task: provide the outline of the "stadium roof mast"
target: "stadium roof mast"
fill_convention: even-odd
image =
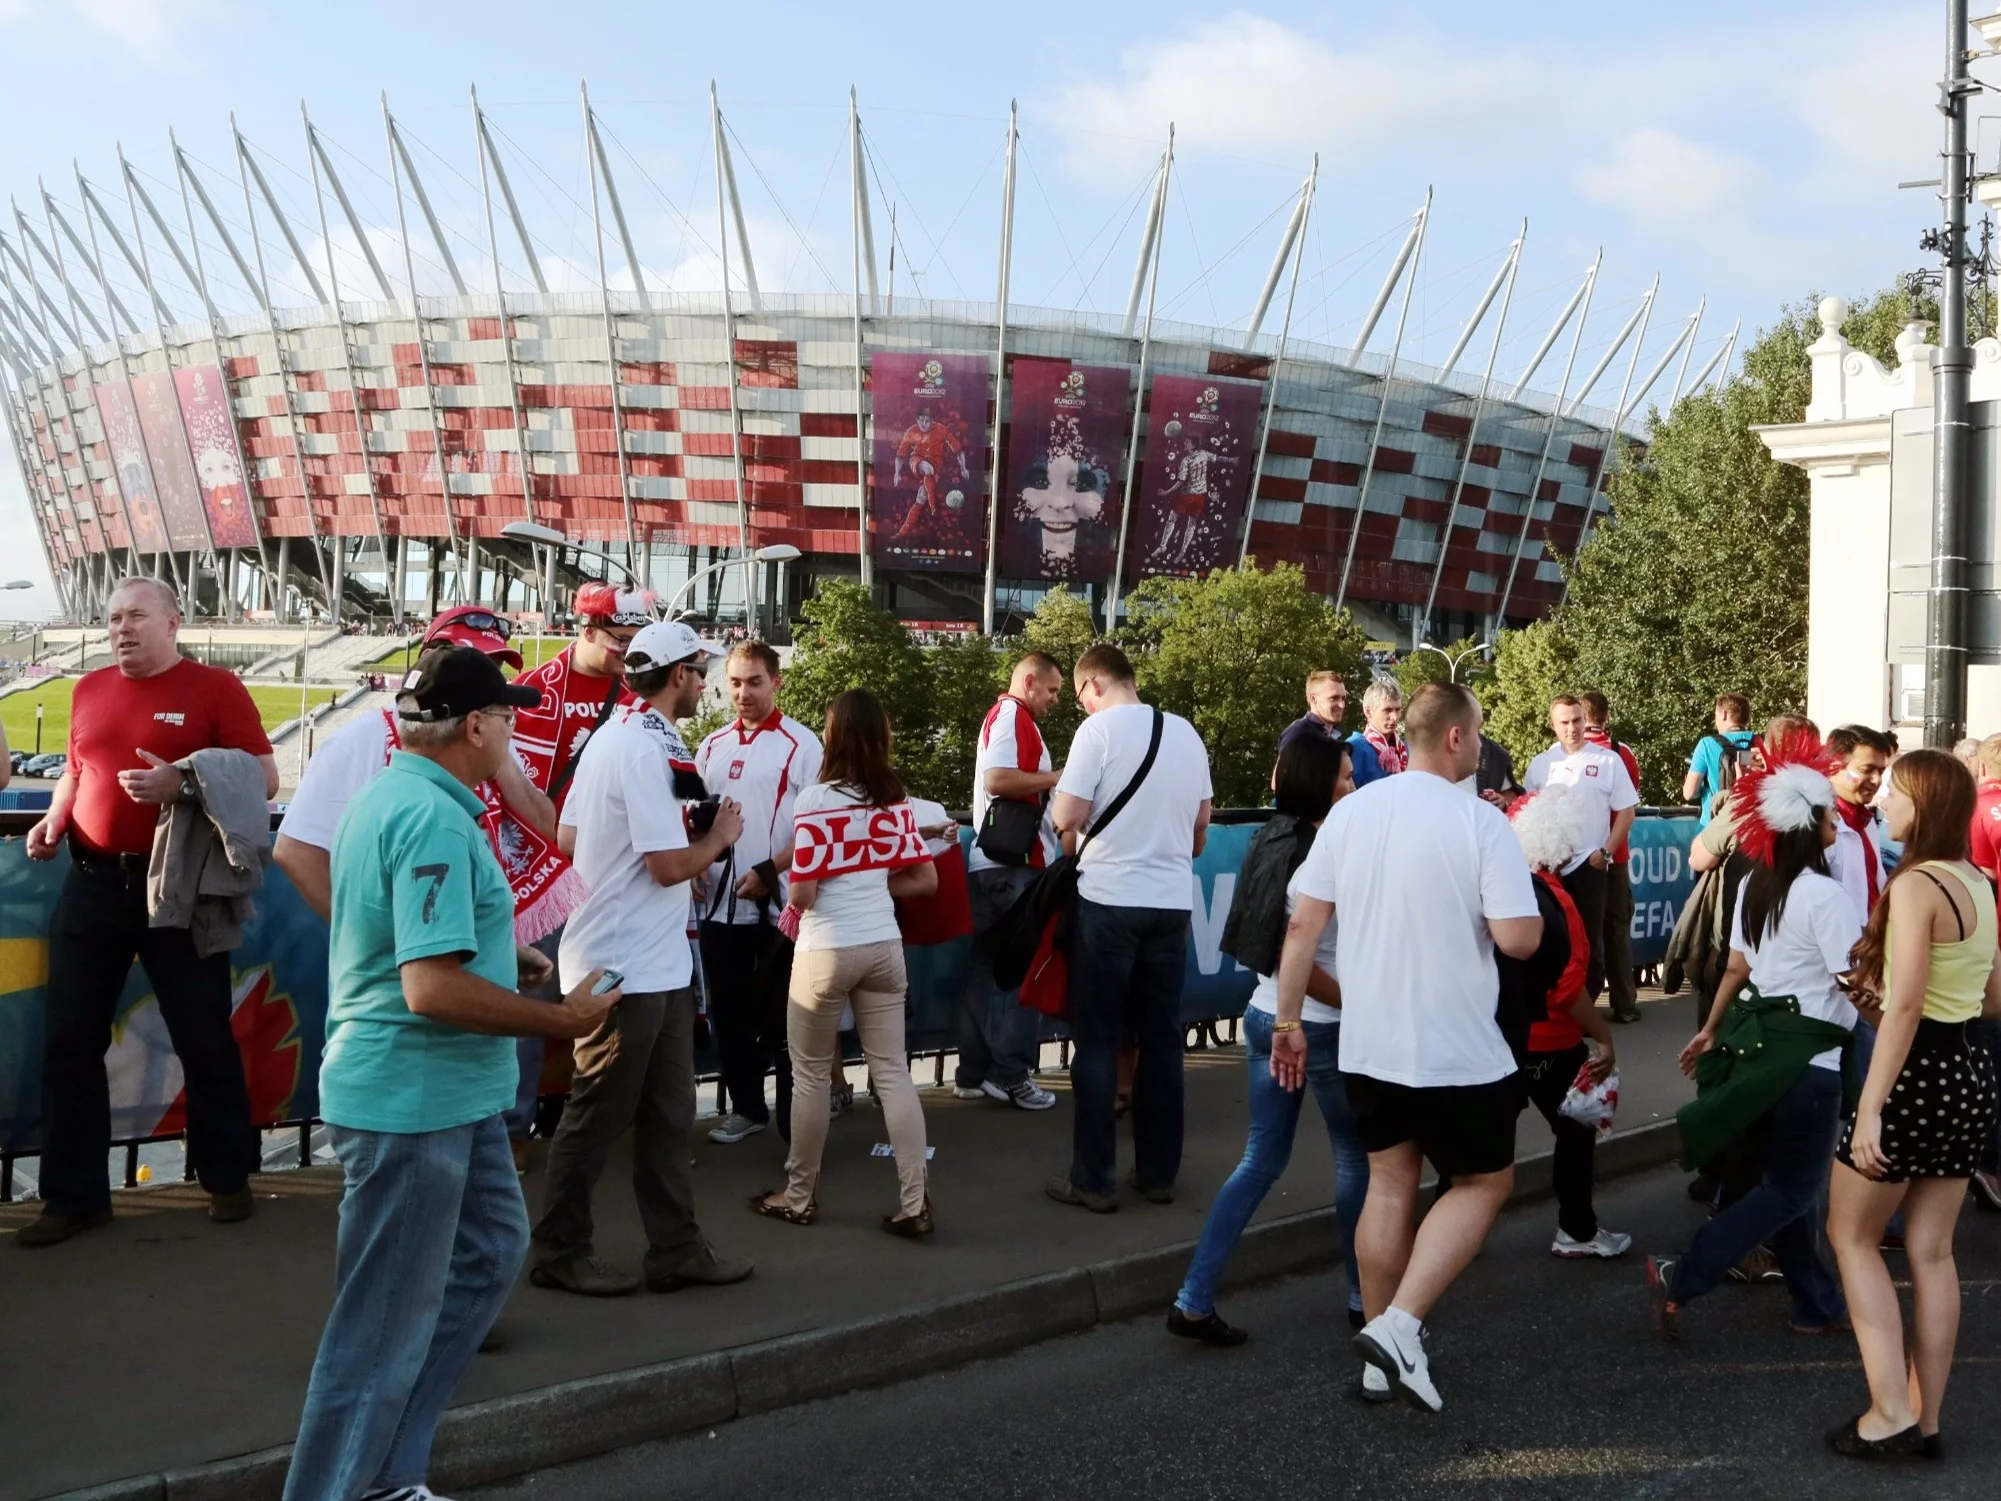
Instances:
[[[169,135],[170,149],[175,161],[176,179],[191,242],[198,245],[189,197],[190,186],[230,254],[239,273],[264,312],[270,313],[269,288],[261,274],[262,263],[261,246],[257,252],[259,274],[252,271],[170,128]],[[143,206],[191,285],[206,289],[206,279],[191,263],[120,150],[120,159],[129,206],[134,197]],[[244,198],[247,220],[256,239],[255,222],[241,142],[233,113],[229,120],[238,151],[238,174]],[[208,307],[213,312],[213,300],[208,299]],[[136,209],[133,214],[137,234]]]
[[[369,424],[363,402],[339,284],[334,243],[329,232],[321,173],[324,156],[305,104],[301,100],[301,117],[307,145],[321,238],[326,249],[329,284],[337,335],[341,344],[349,398],[355,424],[362,470],[374,529],[385,577],[385,592],[391,593],[392,618],[400,625],[403,613],[402,592],[390,589],[390,561],[378,492],[371,460]],[[334,533],[335,557],[341,559],[344,545],[340,533]],[[388,292],[386,278],[382,278],[383,291]],[[371,252],[370,265],[376,265]]]
[[[1247,325],[1243,348],[1247,352],[1252,350],[1263,321],[1304,223],[1309,201],[1307,187],[1303,186],[1293,212],[1288,221],[1269,271]],[[1317,152],[1307,182],[1317,173]]]
[[[1161,256],[1160,233],[1170,189],[1174,152],[1174,125],[1170,121],[1166,145],[1160,161],[1154,198],[1142,247],[1142,259],[1135,278],[1134,295],[1135,303],[1143,275],[1146,288],[1146,308],[1137,363],[1137,382],[1134,393],[1132,427],[1127,446],[1125,477],[1120,499],[1120,519],[1114,559],[1105,599],[1105,625],[1108,632],[1115,628],[1121,593],[1123,566],[1134,504],[1133,487],[1147,401],[1147,376]],[[1124,331],[1130,335],[1135,308],[1129,307]]]
[[[1379,407],[1359,487],[1350,535],[1335,598],[1335,609],[1343,608],[1364,520],[1368,493],[1377,463],[1380,441],[1385,423],[1418,274],[1418,264],[1433,202],[1433,190],[1428,187],[1425,201],[1416,216],[1411,231],[1349,357],[1355,361],[1362,353],[1397,279],[1409,265],[1409,278],[1405,286],[1387,365],[1381,379]]]
[[[17,420],[15,402],[7,395],[4,382],[0,382],[0,402],[7,407],[7,421],[23,483],[35,511],[36,531],[58,600],[66,614],[77,613],[67,574],[55,566],[55,555],[48,536],[52,521],[55,489],[48,463],[38,442],[32,450],[41,463],[31,466],[32,419],[27,409],[32,372],[43,363],[40,349],[13,305],[19,301],[4,256],[0,254],[0,286],[6,293],[6,301],[0,301],[0,311],[6,314],[26,348],[11,337],[4,339],[16,386],[21,398],[21,414]],[[45,423],[49,423],[47,401],[36,380],[35,399],[42,403]]]
[[[995,438],[989,453],[989,494],[986,565],[983,592],[982,633],[992,636],[996,627],[999,520],[1002,502],[1001,491],[999,430],[1005,408],[1007,371],[1006,359],[1007,325],[1010,290],[1018,137],[1017,103],[1011,99],[1002,187],[1001,238],[996,303],[997,332],[994,407]],[[892,232],[892,293],[894,239]]]
[[[1568,417],[1576,415],[1585,399],[1637,328],[1639,336],[1630,359],[1626,382],[1629,387],[1632,376],[1632,365],[1637,359],[1658,291],[1660,278],[1658,272],[1647,292],[1643,296],[1639,305],[1579,387],[1564,414]],[[1623,406],[1626,391],[1623,387],[1619,405]]]
[[[194,225],[190,188],[201,203],[263,309],[286,412],[288,432],[311,537],[317,542],[322,532],[312,507],[312,490],[304,457],[295,386],[290,362],[271,300],[265,260],[251,190],[247,152],[232,111],[230,121],[237,159],[237,171],[256,268],[254,277],[249,274],[241,255],[200,180],[169,132],[176,160],[177,178],[190,239],[199,247]],[[316,545],[309,549],[331,614],[337,611],[338,590],[323,549]],[[289,575],[289,536],[279,537],[278,566],[281,582]],[[160,217],[128,169],[128,188],[136,188],[158,224]],[[206,280],[197,267],[198,281],[206,297]]]
[[[1548,333],[1535,351],[1509,395],[1509,401],[1519,402],[1529,383],[1581,304],[1588,306],[1588,298],[1602,260],[1602,250],[1587,271],[1577,290],[1566,304]]]
[[[94,249],[86,247],[66,217],[62,214],[44,188],[43,195],[52,225],[60,230],[79,258],[98,281],[107,306],[107,318],[111,324],[114,336],[118,322],[122,320],[128,330],[136,336],[141,332],[136,320],[106,279]],[[87,199],[82,208],[93,246],[95,246],[95,228],[90,224]],[[73,158],[79,190],[84,186],[79,168]]]
[[[1246,566],[1262,470],[1277,404],[1279,383],[1286,353],[1295,301],[1305,252],[1304,236],[1317,186],[1318,153],[1314,153],[1300,199],[1258,307],[1253,313],[1245,347],[1249,351],[1269,299],[1270,291],[1288,253],[1294,253],[1286,305],[1265,392],[1258,445],[1246,497],[1238,563],[1240,569]]]
[[[1699,371],[1688,388],[1691,393],[1701,389],[1714,372],[1719,382],[1727,376],[1730,355],[1733,351],[1741,323],[1739,318],[1724,342]]]
[[[125,503],[121,485],[119,489],[128,534],[127,565],[131,573],[139,572],[137,546],[131,530],[129,505]],[[73,169],[80,194],[84,195],[84,211],[87,228],[90,232],[93,250],[97,249],[95,227],[91,220],[87,188],[78,163],[73,160]],[[94,255],[88,261],[98,281],[101,294],[105,296],[108,312],[112,308],[111,290],[103,271],[101,259]],[[130,390],[130,374],[122,339],[112,341],[122,383]],[[171,360],[167,355],[168,347],[164,320],[157,325],[163,357],[167,359],[168,368],[171,376]],[[105,450],[116,480],[117,474],[116,458],[111,454],[108,431],[105,436]],[[110,540],[106,537],[106,549],[110,551]]]
[[[532,279],[539,293],[546,295],[549,289],[535,252],[529,230],[522,215],[483,111],[478,104],[476,86],[472,91],[475,121],[484,172],[490,171],[494,182],[499,188],[511,223],[514,228]],[[491,220],[491,198],[487,197],[487,216]]]
[[[1706,307],[1706,293],[1699,301],[1688,332],[1683,341],[1683,356],[1668,403],[1670,410],[1680,397]]]
[[[621,240],[626,253],[642,308],[645,304],[645,292],[638,259],[613,187],[589,99],[587,81],[580,81],[580,96],[589,157],[594,239],[600,288],[617,468],[625,533],[626,572],[636,572],[638,561],[635,550],[635,529],[625,445],[625,421],[619,397],[620,367],[616,330],[606,268],[603,224],[600,209],[600,182],[611,200]],[[645,550],[650,574],[651,542]]]
[[[735,497],[737,506],[740,556],[750,558],[747,495],[738,386],[734,310],[730,291],[729,226],[725,216],[726,204],[735,209],[737,227],[744,256],[745,277],[755,311],[760,305],[728,148],[716,84],[712,78],[710,92],[721,269],[722,302],[725,340],[725,360]],[[755,570],[749,570],[745,588],[746,627],[752,636],[756,635],[754,588]],[[857,413],[857,437],[859,442],[861,424]],[[868,568],[864,557],[859,567]]]
[[[63,288],[70,319],[64,326],[78,352],[82,353],[85,345],[78,331],[82,323],[87,323],[101,342],[111,336],[87,306],[80,305],[74,296],[61,263],[35,232],[15,202],[10,198],[19,232],[25,244],[39,253],[42,259],[57,276],[59,286]],[[29,262],[29,275],[37,276]],[[48,205],[47,194],[43,192],[45,209]],[[51,218],[51,240],[55,239]]]
[[[307,117],[306,130],[309,150],[332,190],[346,220],[375,279],[384,301],[394,302],[394,292],[363,225],[348,196],[320,135]],[[327,254],[331,265],[333,249],[329,240]]]
[[[855,395],[856,467],[858,491],[858,544],[859,578],[864,589],[872,585],[873,571],[870,540],[867,477],[867,437],[863,421],[865,380],[864,365],[864,310],[862,290],[865,265],[869,292],[868,311],[874,313],[877,305],[877,273],[870,220],[863,142],[856,89],[850,86],[851,230],[853,278],[853,370]]]
[[[1155,264],[1155,254],[1165,212],[1165,185],[1168,160],[1171,156],[1173,127],[1170,122],[1169,133],[1170,145],[1156,174],[1155,190],[1143,229],[1142,240],[1121,331],[1127,338],[1132,335],[1138,316],[1142,294],[1147,290],[1149,267]]]
[[[57,600],[66,616],[71,613],[64,573],[56,567],[46,530],[46,511],[42,498],[46,493],[46,474],[38,484],[26,455],[29,451],[27,434],[17,419],[15,405],[6,380],[0,377],[0,405],[5,405],[7,429],[15,451],[16,466],[31,507],[37,537]],[[18,360],[18,350],[11,340],[0,334],[0,346],[4,346],[8,363],[14,367],[16,385],[21,387],[25,406],[25,389]]]
[[[1535,473],[1524,500],[1522,524],[1494,616],[1494,624],[1487,634],[1490,640],[1494,631],[1502,627],[1514,580],[1532,522],[1560,416],[1589,314],[1591,302],[1602,265],[1603,253],[1601,246],[1577,294],[1559,319],[1558,330],[1567,322],[1574,307],[1578,310],[1577,321],[1565,362],[1562,379],[1548,414],[1544,441]],[[1531,372],[1546,350],[1540,351],[1531,363]]]
[[[411,192],[418,204],[446,270],[458,295],[464,297],[470,294],[444,232],[438,220],[393,114],[389,111],[385,91],[383,98],[384,117],[392,150],[392,184],[407,176]],[[413,263],[408,252],[407,233],[405,229],[406,271],[411,274],[411,284],[415,295]],[[404,223],[399,189],[399,226]]]
[[[1619,437],[1626,421],[1643,400],[1676,355],[1692,347],[1693,336],[1701,320],[1705,298],[1635,390],[1622,389],[1620,402],[1608,435],[1608,449],[1604,460],[1600,463],[1585,510],[1585,518],[1579,532],[1577,547],[1580,552],[1588,540],[1594,526],[1600,493],[1609,479],[1609,472],[1618,454]],[[1561,600],[1568,601],[1571,581],[1567,576]],[[1632,359],[1636,361],[1641,347],[1636,341]],[[1627,385],[1631,384],[1632,367],[1629,363]]]
[[[1432,618],[1461,499],[1477,441],[1477,436],[1508,318],[1528,227],[1526,217],[1501,270],[1457,341],[1440,378],[1449,373],[1491,305],[1496,289],[1503,286],[1501,306],[1463,447],[1461,461],[1448,507],[1448,513],[1439,535],[1438,554],[1423,611],[1413,625],[1413,648],[1429,643]]]
[[[438,476],[448,550],[454,557],[452,588],[464,603],[464,558],[461,552],[429,346],[415,272],[413,247],[409,236],[403,190],[403,175],[408,170],[414,191],[433,232],[443,243],[424,192],[405,151],[384,89],[380,98],[387,140],[391,182],[410,303],[413,328],[426,396],[426,410],[433,444],[432,453]],[[466,296],[464,283],[447,251],[444,262],[460,297]],[[435,582],[441,571],[435,567],[435,543],[427,539],[428,572]],[[427,592],[428,613],[436,613],[436,582]]]
[[[327,291],[322,285],[312,264],[241,132],[237,129],[232,112],[232,133],[240,166],[255,183],[308,286],[317,304],[324,305],[329,300]]]
[[[72,325],[63,316],[41,283],[32,265],[26,258],[24,249],[0,239],[0,245],[11,259],[51,320],[74,345],[81,347],[81,341]],[[20,298],[20,308],[42,332],[53,357],[60,359],[60,346],[50,326],[25,298]],[[17,205],[13,205],[18,233],[26,230]],[[24,235],[22,245],[26,245],[28,237]]]
[[[73,160],[87,229],[90,225],[93,212],[130,268],[141,277],[153,305],[156,325],[167,326],[175,322],[174,315],[164,302],[138,258],[88,181]],[[120,150],[121,169],[124,164]]]

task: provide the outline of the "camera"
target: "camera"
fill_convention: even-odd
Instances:
[[[709,833],[719,812],[721,801],[719,797],[710,796],[687,805],[684,814],[688,832],[692,838],[701,838]]]

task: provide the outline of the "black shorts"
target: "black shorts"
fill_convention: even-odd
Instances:
[[[1516,1125],[1525,1100],[1522,1077],[1518,1071],[1498,1081],[1472,1086],[1410,1087],[1351,1072],[1342,1075],[1364,1150],[1373,1153],[1414,1142],[1441,1174],[1453,1177],[1499,1172],[1514,1161]]]

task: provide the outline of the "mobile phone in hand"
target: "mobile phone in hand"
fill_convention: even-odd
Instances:
[[[594,996],[602,996],[621,986],[624,978],[621,972],[615,970],[607,969],[592,986],[590,992]]]

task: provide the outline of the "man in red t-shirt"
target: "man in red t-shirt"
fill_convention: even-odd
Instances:
[[[1629,837],[1617,840],[1608,869],[1604,920],[1600,934],[1592,935],[1594,943],[1602,944],[1606,987],[1612,1020],[1623,1024],[1641,1020],[1631,955],[1631,925],[1634,914],[1634,901],[1629,872]],[[1585,740],[1617,751],[1637,791],[1640,784],[1640,770],[1630,746],[1613,740],[1609,732],[1609,704],[1603,692],[1589,689],[1578,695],[1586,710]]]
[[[267,798],[278,789],[277,764],[250,695],[234,675],[179,656],[180,606],[171,588],[144,577],[120,584],[110,598],[107,620],[114,665],[85,674],[74,689],[67,764],[46,814],[26,836],[29,858],[51,860],[66,843],[72,857],[51,924],[41,1105],[40,1217],[17,1233],[21,1246],[48,1246],[109,1222],[110,1101],[105,1064],[119,997],[135,957],[144,967],[185,1076],[190,1157],[217,1221],[245,1220],[254,1209],[246,1178],[258,1166],[260,1151],[238,1046],[233,1038],[230,953],[197,954],[189,928],[150,928],[146,886],[148,863],[162,806],[198,796],[192,777],[175,764],[199,750],[220,747],[244,750],[261,761]]]

